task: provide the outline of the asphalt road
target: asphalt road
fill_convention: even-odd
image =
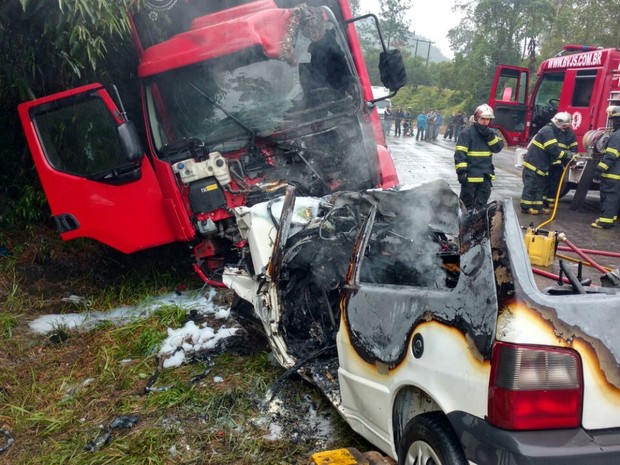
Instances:
[[[445,179],[456,193],[460,193],[460,186],[455,173],[453,160],[454,142],[444,141],[441,134],[436,142],[417,142],[414,137],[402,137],[388,136],[387,141],[398,172],[401,184],[418,184],[438,179]],[[620,253],[620,224],[609,230],[599,230],[591,228],[590,224],[598,217],[599,205],[599,191],[590,192],[580,210],[576,211],[570,209],[574,190],[559,201],[557,212],[552,222],[543,227],[548,230],[563,232],[568,240],[580,249],[606,251]],[[493,156],[496,174],[491,200],[511,198],[520,220],[521,226],[525,229],[529,226],[536,227],[547,219],[549,215],[534,216],[522,214],[519,205],[522,188],[521,169],[515,166],[515,150],[508,148]],[[591,253],[589,255],[599,266],[620,269],[620,259]],[[585,267],[585,276],[591,277],[593,284],[600,285],[600,272],[594,268]],[[554,264],[548,267],[536,267],[555,274],[560,270],[556,259]],[[536,278],[540,286],[552,285],[553,281]],[[572,252],[559,252],[563,255],[577,259],[578,255]],[[576,271],[577,263],[569,261]]]

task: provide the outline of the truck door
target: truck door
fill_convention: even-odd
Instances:
[[[135,137],[127,141],[127,129],[131,124],[123,116],[101,84],[92,84],[20,104],[18,110],[32,156],[59,231],[65,240],[81,237],[92,238],[126,253],[175,241],[173,218],[166,205],[161,189],[151,165],[145,157],[134,131],[129,131]]]
[[[489,99],[489,104],[494,110],[495,117],[492,121],[491,126],[499,129],[509,146],[524,144],[527,136],[528,106],[529,72],[527,68],[504,65],[499,65],[496,71]]]

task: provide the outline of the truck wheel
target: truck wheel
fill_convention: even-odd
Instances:
[[[445,415],[439,411],[419,415],[408,422],[398,445],[398,465],[467,465],[468,462],[453,430]]]
[[[571,183],[564,183],[560,191],[559,198],[563,198],[570,190],[574,188],[574,185]]]

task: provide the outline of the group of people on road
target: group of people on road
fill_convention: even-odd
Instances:
[[[534,215],[551,213],[560,192],[562,175],[568,164],[579,157],[577,153],[578,145],[575,133],[572,129],[572,115],[567,112],[559,112],[552,118],[551,122],[541,128],[531,140],[524,160],[522,173],[523,187],[520,203],[522,213]],[[454,156],[455,167],[458,179],[461,186],[460,198],[467,210],[479,210],[485,208],[490,197],[495,173],[492,156],[502,150],[504,143],[489,125],[494,116],[493,109],[488,105],[484,104],[477,107],[470,119],[472,124],[458,133]],[[608,229],[613,227],[620,209],[620,106],[612,106],[607,109],[608,118],[612,125],[612,131],[602,157],[597,166],[594,177],[600,181],[600,216],[590,225],[595,229]]]
[[[447,121],[447,126],[443,136],[443,140],[457,141],[459,136],[463,129],[467,126],[468,122],[468,118],[463,111],[458,111],[460,112],[454,113]]]
[[[395,136],[405,136],[414,137],[414,128],[416,140],[429,141],[437,140],[440,129],[443,123],[443,118],[438,110],[433,110],[427,113],[423,111],[416,117],[410,106],[404,111],[400,105],[395,109],[389,108],[384,111],[383,116],[382,128],[385,134],[389,135],[392,128]]]

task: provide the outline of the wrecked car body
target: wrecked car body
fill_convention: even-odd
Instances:
[[[611,463],[620,460],[620,343],[615,325],[620,296],[617,289],[589,286],[586,294],[551,288],[539,290],[534,280],[518,222],[510,200],[491,204],[485,212],[462,213],[458,198],[444,181],[438,181],[406,190],[343,192],[320,198],[296,197],[293,188],[282,198],[251,207],[239,207],[235,214],[240,230],[250,245],[253,267],[227,267],[223,281],[252,306],[267,335],[276,358],[287,369],[297,371],[323,391],[353,429],[402,464],[417,463],[416,456],[442,464]]]

